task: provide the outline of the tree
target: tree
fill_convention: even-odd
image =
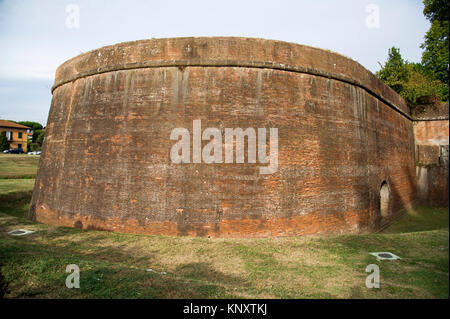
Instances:
[[[8,150],[9,148],[9,142],[7,140],[6,136],[6,132],[0,132],[0,151]]]
[[[431,26],[425,36],[425,41],[420,47],[425,50],[422,55],[422,63],[426,69],[434,79],[440,80],[448,86],[449,82],[449,20],[450,0],[423,0],[424,6],[425,6],[423,12],[426,18],[431,22]],[[447,94],[447,101],[448,99],[448,92]]]
[[[403,88],[401,95],[407,102],[410,106],[414,107],[417,105],[425,105],[438,104],[448,98],[448,86],[440,81],[430,77],[425,68],[421,64],[415,63],[407,63],[408,75],[408,79]]]
[[[380,63],[381,69],[375,74],[395,91],[400,94],[403,90],[404,85],[407,81],[408,77],[408,69],[405,62],[402,58],[400,52],[398,48],[393,47],[388,50],[388,59],[383,67]]]
[[[423,2],[425,7],[424,8],[423,12],[426,18],[432,23],[437,20],[442,21],[449,20],[449,1],[447,0],[424,0]]]
[[[38,143],[41,147],[42,145],[45,131],[43,128],[42,130],[38,130],[34,132],[33,137],[33,142]],[[36,137],[35,139],[35,135],[36,133]]]
[[[411,63],[402,59],[399,49],[394,47],[389,49],[387,61],[376,74],[382,80],[405,99],[410,107],[414,107],[420,104],[436,104],[449,101],[449,7],[450,0],[423,0],[424,8],[423,12],[426,18],[431,22],[431,26],[425,36],[425,42],[420,46],[424,50],[421,63]]]
[[[20,122],[16,122],[16,123],[27,126],[31,128],[31,130],[35,131],[38,130],[42,130],[43,128],[43,127],[40,123],[31,121],[18,121]]]
[[[380,64],[381,68],[376,74],[383,81],[404,98],[409,106],[413,108],[417,105],[424,104],[431,104],[438,103],[448,97],[448,86],[438,80],[432,78],[426,68],[422,65],[418,63],[411,63],[402,59],[399,48],[392,47],[388,52],[388,59],[384,65]]]

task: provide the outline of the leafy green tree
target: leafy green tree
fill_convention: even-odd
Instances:
[[[421,64],[407,63],[408,75],[408,79],[403,88],[401,95],[411,106],[422,105],[437,104],[446,99],[448,99],[448,86],[441,82],[430,77],[425,68]]]
[[[434,79],[423,65],[416,63],[411,63],[402,59],[399,48],[392,47],[388,53],[388,59],[384,65],[380,64],[382,68],[375,74],[383,81],[404,98],[410,107],[414,107],[417,105],[438,103],[448,97],[448,86],[438,80]]]
[[[449,10],[449,1],[447,0],[424,0],[423,2],[425,7],[424,8],[423,12],[426,18],[430,20],[430,22],[434,22],[436,20],[442,21],[447,20],[449,20],[449,15],[450,17]]]
[[[399,49],[394,47],[390,48],[388,54],[388,59],[377,73],[377,76],[398,93],[402,96],[411,107],[418,105],[435,104],[449,101],[449,7],[450,0],[424,0],[424,15],[431,22],[431,26],[425,36],[425,41],[421,46],[424,50],[421,63],[411,63],[402,59]]]
[[[1,132],[0,135],[0,151],[8,150],[9,148],[9,142],[7,140],[6,136],[6,132]]]
[[[18,121],[20,122],[16,122],[16,123],[27,126],[31,128],[31,130],[35,131],[38,130],[42,130],[43,128],[43,127],[40,123],[36,122],[28,121]]]
[[[33,142],[38,144],[40,148],[42,145],[44,137],[45,130],[43,129],[41,130],[37,130],[33,135]],[[36,134],[36,139],[34,139],[34,134]]]
[[[423,12],[426,18],[431,22],[431,26],[425,36],[425,41],[420,47],[425,50],[422,55],[422,63],[426,69],[434,79],[440,80],[448,86],[449,82],[449,20],[450,0],[424,0],[423,2],[425,7]]]
[[[377,73],[377,76],[393,89],[395,91],[400,94],[403,91],[404,85],[407,81],[408,77],[408,69],[407,65],[401,56],[400,51],[398,48],[393,47],[388,50],[388,59],[384,65],[380,64],[381,68]]]

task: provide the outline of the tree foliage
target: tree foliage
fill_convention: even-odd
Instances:
[[[42,146],[45,130],[43,129],[38,130],[34,131],[33,136],[33,141],[34,143],[38,143],[41,147]]]
[[[447,84],[449,80],[449,12],[450,8],[449,4],[450,0],[424,0],[425,7],[423,12],[426,18],[431,22],[431,26],[425,35],[425,41],[421,46],[424,51],[422,57],[422,63],[433,78],[437,79]]]
[[[449,77],[449,20],[450,0],[424,0],[424,10],[423,12],[426,18],[431,22],[431,26],[425,36],[425,41],[421,46],[424,50],[422,57],[422,64],[424,65],[434,78],[440,80],[448,85]]]
[[[449,6],[450,0],[424,0],[424,15],[431,22],[431,26],[425,36],[425,41],[420,47],[424,49],[421,63],[413,63],[403,60],[398,48],[392,47],[388,52],[388,58],[386,62],[377,73],[377,76],[398,93],[402,96],[411,107],[421,104],[432,104],[449,101]]]
[[[399,48],[392,47],[388,53],[388,59],[384,65],[381,65],[381,69],[377,72],[377,76],[405,99],[409,106],[413,107],[420,104],[430,104],[437,103],[448,100],[448,86],[442,82],[433,78],[423,65],[406,61],[402,59]]]
[[[6,136],[6,132],[0,132],[0,151],[8,150],[9,148],[9,142],[7,140]]]
[[[18,121],[20,122],[16,122],[16,123],[27,126],[31,128],[31,130],[35,131],[38,130],[42,130],[43,128],[43,127],[40,123],[31,121]]]
[[[424,8],[423,12],[426,18],[432,23],[437,20],[442,21],[449,20],[449,8],[450,10],[449,1],[447,0],[423,0]]]
[[[395,91],[400,94],[403,90],[404,85],[408,79],[408,69],[406,65],[401,56],[399,48],[392,47],[388,52],[388,59],[384,65],[380,65],[381,69],[375,74]]]

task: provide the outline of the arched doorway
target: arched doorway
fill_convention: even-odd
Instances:
[[[380,189],[380,213],[382,218],[389,216],[390,190],[388,185],[386,181],[383,181],[383,182]]]

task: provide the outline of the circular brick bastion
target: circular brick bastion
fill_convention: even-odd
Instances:
[[[43,147],[29,214],[29,218],[48,224],[131,233],[223,237],[257,237],[374,231],[397,216],[416,196],[413,129],[409,109],[398,95],[358,63],[337,53],[292,43],[252,38],[209,37],[154,39],[122,43],[87,52],[67,61],[57,69]]]

